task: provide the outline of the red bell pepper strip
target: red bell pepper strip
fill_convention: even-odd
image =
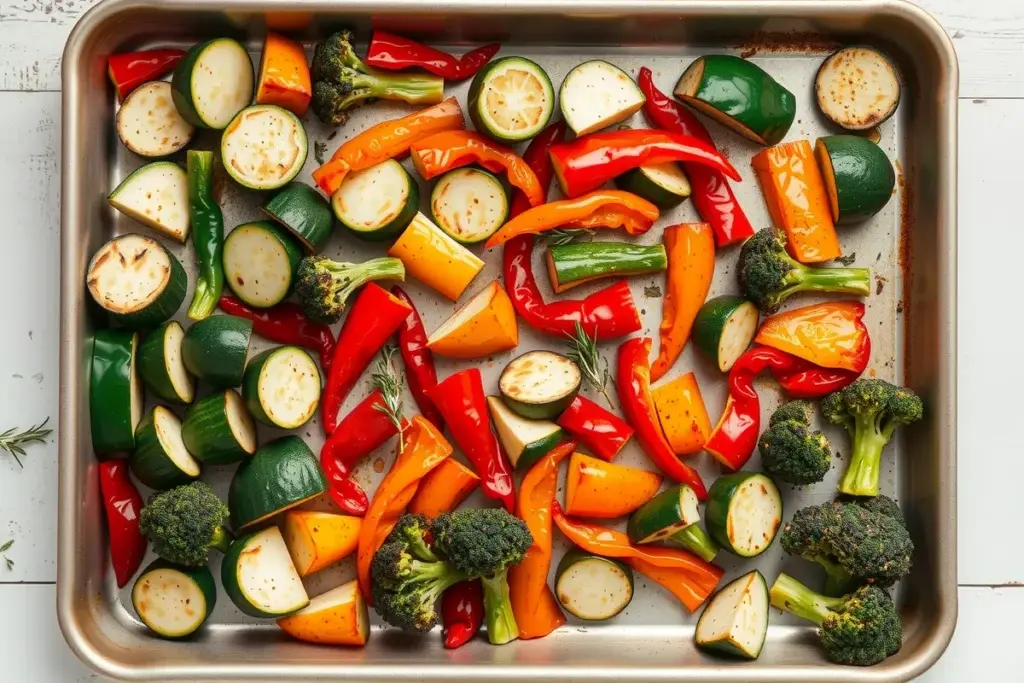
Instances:
[[[363,488],[354,480],[350,476],[350,469],[343,459],[338,457],[337,449],[331,450],[326,443],[321,452],[321,465],[328,483],[328,492],[332,499],[344,513],[360,517],[366,514],[369,504],[369,500]]]
[[[244,318],[253,322],[253,329],[257,334],[277,343],[301,346],[318,352],[323,372],[328,375],[335,348],[336,342],[330,326],[309,322],[299,305],[287,302],[279,304],[269,309],[253,309],[234,296],[224,295],[219,300],[219,307],[228,314]]]
[[[144,83],[158,79],[172,71],[186,54],[182,49],[162,49],[147,51],[115,54],[108,57],[108,76],[115,87],[118,98],[122,100],[136,88]]]
[[[372,36],[365,63],[376,68],[395,71],[411,68],[421,68],[446,80],[455,81],[464,80],[472,77],[489,62],[500,49],[500,44],[492,43],[476,48],[466,53],[460,58],[410,39],[385,31],[375,30]]]
[[[595,456],[610,462],[621,450],[633,435],[634,429],[622,419],[586,397],[578,395],[556,422]]]
[[[753,235],[754,229],[735,196],[726,178],[721,172],[701,164],[683,162],[683,167],[692,187],[691,200],[702,220],[712,227],[716,245],[720,248],[744,240]],[[643,67],[638,71],[637,82],[646,99],[644,113],[649,122],[657,128],[690,136],[708,145],[714,145],[712,138],[697,116],[680,104],[669,98],[654,85],[652,72],[649,68]]]
[[[410,306],[371,281],[360,291],[341,328],[335,353],[322,397],[322,423],[329,436],[337,428],[341,406],[371,360],[384,344],[398,329],[412,310]]]
[[[773,347],[803,359],[817,366],[847,370],[860,374],[866,369],[870,358],[871,347],[869,334],[863,319],[866,309],[862,302],[844,301],[834,301],[802,307],[773,315],[763,322],[755,338],[755,342]]]
[[[143,498],[129,477],[129,464],[127,460],[110,460],[99,463],[99,481],[105,509],[110,542],[111,560],[118,587],[123,587],[130,581],[141,565],[149,542],[139,529],[139,515],[143,506]]]
[[[523,155],[523,159],[534,173],[545,193],[545,201],[554,175],[549,153],[550,146],[565,140],[566,124],[562,119],[547,127],[531,140]],[[509,219],[514,218],[531,208],[530,200],[522,191],[514,190],[509,213]]]
[[[444,591],[441,601],[442,632],[444,647],[448,649],[457,649],[473,638],[482,626],[484,610],[482,587],[479,579],[461,581]]]
[[[397,343],[406,371],[406,378],[409,389],[422,415],[436,426],[439,431],[443,431],[444,423],[441,415],[428,396],[426,391],[437,385],[437,376],[432,352],[427,348],[428,337],[421,318],[411,298],[398,286],[393,286],[391,292],[396,298],[410,306],[412,310],[398,330],[397,335]]]
[[[724,174],[738,182],[742,178],[732,164],[712,146],[691,136],[676,132],[638,129],[625,129],[586,135],[571,142],[555,145],[550,150],[555,175],[565,195],[574,198],[598,188],[606,182],[634,168],[671,162],[688,162],[705,165]]]
[[[472,368],[455,373],[428,391],[428,395],[440,411],[457,446],[466,456],[481,480],[481,487],[487,497],[501,502],[509,512],[515,513],[515,493],[510,466],[489,423],[489,414],[480,369]]]
[[[664,473],[677,482],[689,485],[701,501],[706,499],[707,491],[697,471],[685,464],[676,456],[661,429],[650,388],[650,374],[649,355],[652,341],[649,337],[628,339],[619,346],[616,384],[620,403],[627,419],[634,428],[640,445],[652,460]]]

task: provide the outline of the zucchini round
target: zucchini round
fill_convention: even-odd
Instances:
[[[166,407],[157,405],[143,419],[136,430],[136,446],[129,460],[131,470],[138,480],[153,490],[165,490],[197,480],[201,473],[201,466],[190,454],[182,439],[182,424],[178,417]]]
[[[184,364],[182,352],[182,344],[185,333],[179,322],[171,320],[147,335],[140,346],[138,362],[139,372],[148,387],[162,400],[188,404],[195,399],[195,380],[189,373]]]
[[[334,214],[343,227],[358,238],[370,241],[387,241],[399,236],[417,214],[419,205],[419,187],[407,170],[397,161],[390,159],[369,168],[348,174],[331,199]]]
[[[92,442],[95,453],[106,453],[134,449],[136,429],[142,417],[143,407],[143,385],[138,375],[136,357],[139,346],[139,334],[128,331],[101,329],[96,331],[94,336],[90,378],[90,417]]]
[[[306,423],[314,414],[319,403],[321,388],[321,377],[316,364],[306,350],[293,346],[283,346],[267,350],[254,357],[247,365],[242,384],[242,395],[249,410],[255,419],[267,425],[284,429],[295,429]]]
[[[175,640],[191,636],[202,626],[214,609],[216,602],[216,588],[212,574],[207,566],[186,567],[158,559],[146,567],[133,585],[131,597],[133,607],[145,626],[158,637]]]
[[[257,445],[256,428],[242,398],[232,389],[223,392],[209,395],[196,402],[187,412],[182,427],[182,440],[189,452],[201,462],[212,465],[222,465],[241,461],[255,453]]]
[[[177,164],[167,161],[156,161],[148,164],[138,169],[125,178],[109,196],[108,201],[114,208],[131,218],[181,243],[186,241],[190,232],[190,220],[187,179],[187,172]]]
[[[308,138],[302,123],[294,113],[275,105],[261,104],[247,107],[239,112],[224,130],[221,140],[221,155],[224,167],[232,178],[243,187],[254,190],[274,190],[282,187],[294,179],[305,163],[308,151]]]
[[[117,323],[127,328],[136,329],[158,325],[174,315],[186,296],[187,276],[179,261],[155,239],[136,234],[126,234],[112,240],[101,247],[91,259],[86,274],[87,287],[94,301]]]
[[[502,372],[499,382],[499,389],[506,405],[516,413],[528,419],[542,420],[555,418],[563,412],[575,398],[580,389],[582,378],[580,370],[576,363],[564,356],[550,351],[539,350],[526,353],[511,361]]]
[[[698,349],[714,362],[721,372],[728,372],[743,353],[748,349],[756,333],[759,317],[759,312],[755,304],[740,297],[727,295],[713,298],[705,302],[699,310],[693,326],[693,340]]]
[[[706,504],[705,521],[709,534],[725,549],[740,557],[754,557],[765,551],[772,543],[781,524],[783,509],[781,494],[773,481],[763,474],[746,471],[741,471],[718,478],[709,490]]]
[[[536,63],[523,57],[512,56],[494,60],[477,73],[470,87],[468,99],[469,115],[476,129],[501,142],[512,143],[527,140],[537,135],[547,124],[553,113],[555,105],[555,95],[550,79],[544,70]]]
[[[840,49],[825,59],[819,68],[815,80],[815,93],[818,107],[829,120],[848,130],[866,130],[877,126],[892,116],[898,107],[901,94],[901,88],[897,71],[890,59],[876,49],[862,46],[853,46]]]
[[[186,369],[198,378],[216,388],[226,388],[239,386],[242,380],[253,324],[250,320],[228,315],[215,315],[195,323],[186,331],[182,345],[182,355]]]
[[[240,538],[233,542],[222,561],[221,572],[222,585],[226,593],[238,609],[249,616],[268,618],[276,618],[286,616],[306,607],[310,601],[292,561],[280,531],[275,525],[266,529]]]
[[[513,468],[524,471],[529,469],[537,461],[563,440],[564,433],[560,426],[546,420],[530,420],[522,417],[510,410],[500,398],[493,396],[488,396],[487,401],[499,438]]]
[[[487,171],[475,168],[463,167],[448,172],[438,180],[432,191],[430,204],[433,220],[444,232],[462,244],[475,244],[486,240],[504,224],[508,216],[509,202],[507,194],[499,179]]]
[[[251,60],[245,48],[235,40],[228,38],[215,38],[193,46],[174,70],[172,78],[172,94],[174,105],[183,118],[194,126],[218,130],[226,128],[236,115],[252,101],[255,79]]]
[[[228,234],[224,243],[222,259],[226,282],[234,294],[251,306],[259,308],[269,308],[281,302],[288,296],[295,282],[297,269],[303,257],[302,248],[290,233],[267,221],[258,221],[238,226]]]
[[[629,171],[615,178],[614,183],[619,189],[631,192],[651,202],[663,210],[677,206],[690,196],[692,191],[690,183],[681,166],[676,163],[670,162],[662,164],[643,166]]]
[[[644,105],[646,99],[632,78],[618,67],[604,60],[590,60],[575,67],[567,74],[560,87],[559,100],[562,116],[578,137],[595,132],[621,122],[633,115]]]
[[[154,81],[138,86],[122,103],[116,117],[116,130],[121,141],[130,151],[145,157],[163,157],[183,149],[191,140],[195,130],[178,112],[172,101],[171,84],[165,81]]]
[[[331,235],[334,223],[334,219],[329,202],[316,190],[302,182],[291,182],[280,190],[263,205],[263,210],[266,214],[289,230],[303,245],[309,253],[317,253],[325,246]]]
[[[557,567],[554,586],[557,599],[563,608],[577,618],[590,621],[607,620],[621,613],[631,601],[634,593],[634,580],[632,570],[629,566],[614,559],[598,556],[573,548],[564,555]]]
[[[757,659],[763,647],[768,629],[770,599],[766,581],[759,571],[753,570],[729,583],[711,597],[696,625],[695,638],[697,647],[706,652],[752,660]]]
[[[866,138],[856,135],[836,135],[817,139],[815,152],[829,199],[833,219],[838,226],[864,221],[882,210],[892,197],[896,179],[895,171],[889,158],[881,148]]]
[[[327,482],[317,459],[301,438],[292,435],[279,438],[264,445],[250,458],[242,462],[236,471],[229,489],[229,505],[233,528],[241,531],[321,494],[326,490]]]

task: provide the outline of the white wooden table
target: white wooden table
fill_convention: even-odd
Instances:
[[[996,359],[1015,359],[1021,342],[1012,296],[1020,294],[1019,265],[995,256],[1024,250],[1024,228],[1020,223],[1021,163],[1024,153],[1024,7],[1016,0],[917,0],[938,17],[955,42],[961,65],[960,117],[959,440],[959,542],[960,620],[951,646],[937,666],[920,680],[929,683],[1020,680],[1019,625],[1024,608],[1024,548],[1012,531],[1024,516],[1024,497],[1017,488],[1024,477],[1024,433],[1015,432],[1020,413],[1016,387],[1024,385],[1024,365],[1013,360],[996,365]],[[32,424],[57,413],[60,55],[73,23],[97,0],[0,0],[0,147],[3,157],[0,187],[4,265],[0,269],[3,321],[0,325],[0,428]],[[10,457],[0,457],[0,542],[16,540],[7,554],[15,563],[9,571],[0,562],[0,660],[5,683],[71,683],[100,680],[75,659],[60,636],[55,616],[56,542],[56,445],[33,446],[22,470]]]

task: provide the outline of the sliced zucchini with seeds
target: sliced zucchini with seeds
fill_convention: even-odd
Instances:
[[[242,384],[242,395],[252,415],[262,423],[284,429],[294,429],[306,423],[314,414],[319,403],[321,388],[321,377],[315,362],[305,350],[294,346],[284,346],[267,350],[256,356],[247,365]]]
[[[108,197],[109,203],[120,212],[141,223],[181,243],[185,242],[190,232],[190,220],[187,179],[187,172],[176,164],[168,161],[158,161],[143,166],[126,177]]]
[[[299,264],[303,257],[302,248],[289,232],[267,221],[259,221],[238,226],[229,233],[224,243],[222,258],[226,282],[235,295],[251,306],[259,308],[269,308],[283,301],[292,289]]]
[[[172,93],[175,107],[184,119],[195,126],[217,130],[224,130],[234,117],[252,101],[255,81],[252,62],[245,48],[235,40],[228,38],[217,38],[193,46],[174,70],[172,80]]]
[[[156,81],[142,84],[125,99],[117,113],[116,128],[119,138],[128,149],[144,157],[163,157],[183,149],[191,140],[195,130],[193,126],[181,117],[173,103],[170,83],[165,81]]]
[[[563,80],[559,94],[559,98],[562,115],[569,126],[578,136],[589,134],[623,121],[635,113],[644,105],[646,98],[631,77],[619,68],[604,60],[591,60],[576,66]]]
[[[540,350],[526,353],[510,362],[500,375],[499,388],[504,402],[515,412],[525,418],[539,420],[555,418],[563,412],[575,398],[580,388],[582,377],[578,365],[566,356],[549,351]]]
[[[469,93],[469,113],[476,129],[499,141],[515,143],[532,138],[546,126],[554,110],[555,96],[551,82],[545,71],[537,63],[522,57],[506,57],[492,61],[474,76]]]
[[[697,348],[711,359],[721,372],[728,372],[750,345],[756,333],[759,316],[759,312],[755,304],[740,297],[727,295],[713,298],[705,302],[699,310],[694,325],[693,339]]]
[[[195,398],[195,380],[185,367],[182,352],[182,344],[185,332],[180,323],[171,320],[147,335],[141,345],[138,358],[139,372],[148,387],[162,400],[190,404]]]
[[[133,585],[131,596],[132,604],[139,617],[149,630],[159,637],[167,639],[180,639],[193,635],[203,624],[212,612],[216,603],[216,588],[212,574],[207,566],[186,567],[158,559],[146,567]]]
[[[331,198],[334,214],[341,224],[355,236],[368,241],[385,241],[398,237],[418,213],[419,199],[418,184],[400,163],[392,159],[380,163],[367,169],[349,174]]]
[[[280,188],[287,184],[298,174],[305,162],[308,150],[308,139],[302,123],[294,113],[275,105],[262,104],[248,107],[239,112],[224,130],[221,140],[221,155],[224,166],[230,176],[243,187],[255,190],[271,190]]]
[[[764,552],[772,543],[781,525],[783,507],[781,495],[775,483],[766,475],[747,471],[741,471],[716,479],[708,493],[705,515],[708,532],[724,548],[741,557],[754,557]]]
[[[824,115],[839,126],[849,130],[865,130],[875,127],[892,116],[900,102],[901,90],[898,73],[890,59],[875,49],[862,46],[842,48],[826,58],[818,70],[815,81],[815,92],[817,104]]]
[[[634,582],[632,570],[629,566],[614,559],[594,555],[574,548],[565,553],[556,570],[555,594],[562,607],[578,618],[590,621],[607,620],[621,613],[631,601],[634,593]]]
[[[729,583],[711,597],[696,626],[695,639],[697,647],[707,652],[753,660],[758,658],[765,642],[768,626],[770,600],[766,581],[759,571],[754,570]]]
[[[509,205],[507,193],[498,178],[484,170],[473,168],[458,168],[445,174],[436,182],[431,195],[431,213],[435,223],[446,233],[461,244],[474,244],[486,240],[504,224],[508,215]]]
[[[182,439],[182,424],[178,417],[166,407],[158,405],[142,419],[136,431],[136,447],[130,458],[130,465],[132,472],[141,483],[155,490],[165,490],[197,480],[201,473],[201,466],[190,454]]]
[[[487,402],[500,440],[514,469],[525,471],[563,440],[564,433],[560,426],[546,420],[532,420],[524,418],[510,410],[500,398],[489,395]]]
[[[188,411],[182,426],[182,439],[186,447],[194,457],[204,463],[214,465],[228,464],[240,461],[255,453],[257,446],[256,427],[242,399],[233,389],[200,398]]]

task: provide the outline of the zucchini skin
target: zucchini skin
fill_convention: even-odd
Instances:
[[[684,524],[686,515],[681,504],[682,489],[683,485],[675,485],[661,492],[631,514],[627,524],[627,534],[632,543],[641,544],[647,539],[655,535],[663,536],[659,540],[665,540],[674,534],[665,532],[667,528],[670,532],[672,526],[680,530],[690,525]]]
[[[290,612],[278,614],[264,611],[252,605],[246,597],[238,580],[237,569],[241,556],[250,541],[262,531],[256,531],[236,539],[231,545],[222,560],[221,569],[221,582],[225,592],[237,608],[246,615],[261,618],[280,618],[298,611],[307,605],[303,605]]]
[[[206,48],[216,42],[225,41],[235,42],[241,50],[245,51],[243,46],[232,39],[223,37],[207,40],[191,47],[175,69],[172,76],[172,99],[176,109],[185,120],[194,126],[207,129],[214,127],[202,119],[195,107],[192,96],[192,74],[196,63]],[[253,83],[257,80],[253,76]],[[229,123],[222,127],[227,128]]]
[[[707,300],[699,310],[693,326],[692,336],[695,346],[705,355],[714,362],[716,367],[723,372],[730,368],[723,368],[719,358],[720,341],[726,324],[729,319],[740,307],[749,302],[741,296],[723,295]]]
[[[183,360],[187,369],[194,375],[214,387],[221,389],[239,386],[242,380],[248,348],[253,328],[253,322],[239,317],[227,315],[216,315],[194,323],[186,332],[182,346]]]
[[[131,471],[139,481],[150,488],[160,491],[169,489],[179,485],[186,484],[199,478],[199,474],[193,477],[178,469],[167,455],[157,433],[155,422],[156,410],[163,406],[157,406],[144,416],[136,431],[136,447],[129,459]]]
[[[182,327],[175,321],[169,321],[145,336],[141,344],[137,360],[139,373],[148,388],[162,400],[179,404],[187,403],[176,392],[165,362],[165,352],[166,336],[168,329],[175,325]]]
[[[229,506],[233,528],[241,530],[272,515],[295,506],[308,499],[323,493],[327,487],[326,479],[315,456],[308,446],[298,436],[290,435],[279,438],[264,445],[250,458],[244,461],[235,473],[229,489]]]
[[[182,437],[186,447],[196,460],[206,464],[215,465],[231,464],[243,460],[251,455],[237,440],[231,430],[227,415],[227,393],[234,393],[232,389],[207,396],[196,402],[187,412],[182,425]],[[244,410],[244,402],[238,397],[239,402]]]
[[[560,292],[593,279],[621,276],[642,275],[667,270],[667,257],[664,244],[645,246],[622,242],[575,242],[562,245],[551,245],[547,252],[547,265],[553,288]]]
[[[469,246],[485,241],[507,221],[510,204],[508,194],[498,178],[493,174],[487,171],[473,167],[461,167],[449,171],[439,178],[435,184],[430,196],[430,206],[431,218],[438,227],[450,237],[461,244]],[[448,183],[452,183],[452,176],[460,177],[470,173],[486,176],[493,184],[495,188],[500,194],[503,202],[504,214],[496,223],[493,230],[487,233],[480,233],[472,240],[453,233],[455,232],[449,225],[443,214],[438,209],[440,198],[437,193]]]
[[[630,604],[635,593],[635,586],[634,575],[631,567],[617,559],[604,557],[584,551],[576,547],[572,547],[564,554],[556,568],[554,583],[556,598],[558,597],[557,587],[562,575],[566,572],[575,564],[579,562],[593,559],[613,564],[623,571],[630,587],[630,599],[619,608],[615,613],[601,619],[592,619],[576,613],[559,599],[559,603],[564,609],[577,618],[587,621],[602,621],[613,618],[622,612]]]
[[[152,240],[159,248],[164,250],[169,262],[170,270],[167,283],[163,290],[150,304],[139,310],[129,313],[121,313],[109,310],[96,302],[112,322],[127,329],[141,329],[155,326],[164,322],[176,313],[185,298],[188,282],[188,277],[179,260],[157,241]]]
[[[747,660],[756,660],[762,651],[767,632],[767,627],[762,631],[762,639],[755,653],[751,653],[743,650],[728,640],[704,642],[695,636],[695,643],[698,649],[709,653]],[[771,605],[767,600],[768,587],[763,575],[757,570],[753,570],[728,583],[717,591],[709,598],[705,609],[697,623],[696,630],[699,632],[701,622],[709,611],[708,609],[718,596],[727,591],[733,584],[746,581],[752,574],[755,581],[759,582],[766,595],[766,604]]]
[[[293,181],[283,187],[263,205],[263,211],[274,220],[285,227],[301,242],[308,253],[316,254],[326,245],[332,233],[334,225],[334,217],[328,201],[318,192],[304,183]]]
[[[161,558],[158,558],[147,566],[140,574],[133,585],[132,596],[133,607],[138,614],[138,608],[134,603],[134,586],[144,579],[146,575],[154,571],[165,569],[176,571],[188,577],[202,592],[206,602],[204,619],[196,628],[196,631],[207,621],[216,604],[217,594],[215,580],[208,566],[190,567],[175,564]],[[161,633],[153,629],[139,614],[140,618],[155,636],[168,640],[182,640],[191,637],[195,631],[177,636],[172,636]]]
[[[828,193],[838,207],[838,215],[834,216],[836,224],[845,225],[864,221],[881,211],[891,199],[896,181],[895,171],[889,158],[881,148],[866,138],[854,135],[836,135],[819,138],[816,144],[816,155],[821,163],[830,163],[831,174],[823,169]],[[829,174],[833,179],[829,183]]]
[[[689,197],[674,193],[667,189],[658,185],[645,175],[641,167],[629,171],[613,179],[614,185],[619,189],[631,192],[651,202],[661,209],[665,210],[675,208]]]
[[[764,477],[770,479],[767,475],[750,471],[739,471],[718,478],[709,489],[705,510],[705,522],[709,536],[723,548],[740,557],[753,557],[741,553],[734,547],[728,534],[730,505],[734,496],[743,484],[752,477]],[[770,543],[765,548],[770,547]]]
[[[505,143],[516,143],[533,138],[546,127],[554,112],[555,106],[555,94],[552,82],[546,71],[535,62],[527,58],[516,56],[509,56],[493,60],[473,77],[467,99],[469,115],[476,129],[494,140]],[[480,98],[480,94],[490,75],[499,67],[508,65],[512,63],[522,64],[523,70],[529,70],[544,83],[547,96],[547,110],[544,116],[531,130],[519,135],[508,135],[497,131],[489,125],[482,114],[482,109],[485,105]]]
[[[102,329],[96,331],[94,336],[90,378],[90,416],[92,444],[96,453],[106,453],[132,450],[135,446],[135,431],[132,424],[131,407],[131,373],[132,355],[139,335],[130,331]]]

